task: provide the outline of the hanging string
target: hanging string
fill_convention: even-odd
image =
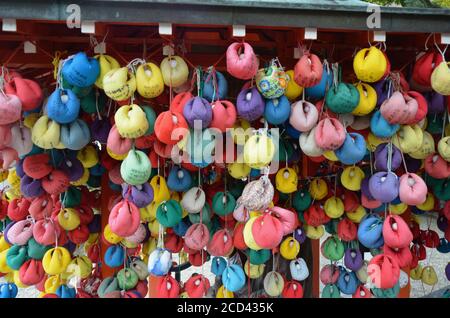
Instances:
[[[44,54],[53,59],[54,57],[53,55],[44,49],[40,46],[38,45],[36,41],[29,41],[36,46],[36,48]]]
[[[162,51],[162,47],[157,47],[151,54],[146,57],[146,60],[151,60],[151,59]]]
[[[387,146],[388,148],[388,153],[387,164],[388,172],[391,172],[392,168],[392,153],[393,149],[392,146],[392,142],[390,141]]]
[[[157,171],[158,177],[160,174],[160,159],[158,154],[157,156]]]
[[[140,65],[146,64],[146,61],[144,59],[138,58],[136,58],[132,60],[125,66],[134,74],[136,73],[137,69]]]
[[[197,95],[200,97],[203,97],[203,93],[202,76],[202,71],[201,67],[197,67],[196,70],[197,91]]]
[[[17,54],[19,51],[23,46],[23,42],[22,41],[19,45],[10,55],[5,61],[4,63],[3,61],[3,66],[7,66],[11,61]]]
[[[173,96],[173,83],[172,85],[173,68],[171,67],[169,67],[170,74],[169,87],[169,106],[173,105],[172,104]],[[169,50],[168,58],[169,62],[170,64],[172,60],[172,50]],[[173,47],[173,43],[171,41],[170,45],[171,49]]]
[[[447,114],[443,116],[443,124],[442,128],[441,139],[444,138],[445,134],[445,130],[447,115],[448,117],[448,112],[446,112]]]
[[[127,59],[123,57],[121,53],[112,46],[108,46],[114,53],[115,55],[119,57],[119,59],[121,59],[126,66],[129,63]]]
[[[336,196],[337,190],[337,182],[338,184],[337,179],[338,181],[337,175],[334,177],[334,196]]]
[[[441,50],[438,44],[436,43],[434,43],[437,49],[442,56],[442,57],[445,63],[446,59],[445,58],[445,54],[448,48],[448,44],[446,45],[444,50]]]
[[[5,73],[8,78],[9,76],[9,71],[6,67],[2,66],[1,68],[0,81],[0,91],[6,98],[6,92],[5,94],[3,87],[4,89],[5,77]]]
[[[160,224],[159,223],[158,234],[158,240],[157,244],[158,248],[164,248],[164,229],[162,225]],[[165,201],[161,203],[164,204],[164,207],[162,208],[166,208],[165,205]]]
[[[338,63],[334,63],[332,64],[333,78],[333,87],[337,87],[337,86],[339,82],[339,75],[340,71],[339,70],[339,65]]]
[[[59,60],[59,64],[58,66],[56,80],[56,88],[59,89],[63,88],[63,81],[62,74],[62,70],[65,64],[72,56],[70,56],[66,59],[63,59]]]
[[[204,82],[206,83],[212,80],[213,90],[212,103],[214,103],[217,91],[218,91],[218,84],[217,80],[216,71],[214,66],[210,66],[208,69],[208,71],[209,73]]]
[[[223,60],[226,55],[226,53],[222,54],[219,58],[212,66],[214,68],[216,68],[221,61]]]
[[[272,250],[272,271],[276,271],[276,265],[275,258],[275,254]]]
[[[95,103],[97,114],[99,120],[102,120],[102,115],[101,117],[100,111],[98,106],[99,92],[97,88],[95,90]]]
[[[425,51],[428,51],[428,42],[432,35],[433,37],[434,33],[430,33],[427,37],[425,43],[424,42]]]
[[[96,38],[93,34],[90,34],[89,40],[90,44],[90,49],[93,48],[94,48],[100,44],[105,43],[107,37],[109,33],[109,29],[108,29],[101,42],[98,42]]]
[[[400,146],[399,145],[399,150],[401,155],[403,164],[406,174],[409,174],[406,163],[403,152]],[[400,145],[400,143],[399,138],[397,134],[395,134],[395,135],[397,139],[398,144]]]
[[[386,220],[387,216],[387,203],[384,203],[384,217]]]
[[[110,98],[108,101],[108,108],[106,117],[110,118],[109,117],[112,106],[112,101]]]

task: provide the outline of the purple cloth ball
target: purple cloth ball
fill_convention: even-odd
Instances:
[[[237,98],[236,104],[238,115],[242,118],[249,121],[253,121],[261,117],[264,113],[265,102],[263,98],[255,86],[254,88],[242,89]]]

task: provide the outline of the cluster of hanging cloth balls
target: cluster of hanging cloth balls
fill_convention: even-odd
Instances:
[[[387,55],[376,46],[362,49],[354,56],[353,67],[356,83],[344,82],[341,65],[331,64],[306,49],[292,70],[286,70],[276,58],[263,66],[248,42],[230,44],[226,53],[226,76],[214,68],[190,68],[181,56],[167,55],[159,65],[138,58],[123,67],[110,55],[89,56],[81,52],[60,60],[55,70],[56,86],[42,88],[37,81],[25,78],[13,69],[1,68],[0,110],[1,178],[3,185],[0,212],[0,272],[5,282],[0,284],[0,298],[16,297],[19,288],[34,286],[42,297],[71,297],[134,298],[147,296],[149,276],[155,277],[155,297],[205,297],[231,298],[246,290],[250,280],[263,279],[263,293],[270,297],[301,298],[304,294],[303,282],[310,276],[311,269],[299,253],[304,240],[322,240],[321,255],[331,262],[320,269],[321,297],[395,297],[411,278],[432,286],[440,279],[450,279],[450,265],[446,266],[444,274],[427,265],[425,247],[447,254],[450,250],[450,127],[448,116],[450,105],[450,70],[443,53],[434,48],[419,54],[409,75],[391,69]],[[202,271],[181,282],[173,277],[173,261],[204,267],[209,259],[209,269],[220,283],[211,295],[212,284]],[[333,177],[301,176],[302,158],[338,167]],[[101,224],[100,197],[102,175],[106,176],[112,193],[105,213],[109,213],[107,225]],[[416,215],[435,215],[440,233],[420,225]],[[275,257],[289,261],[288,271],[264,270]],[[243,86],[236,98],[229,97],[230,80],[243,82]],[[158,99],[170,93],[170,103],[157,108]],[[101,266],[114,268],[112,276],[102,277]],[[407,210],[413,213],[407,223],[401,215]],[[206,149],[216,139],[209,151],[195,152],[199,148]],[[211,138],[217,131],[224,139]],[[227,146],[219,148],[218,139]],[[271,134],[277,127],[280,135]]]

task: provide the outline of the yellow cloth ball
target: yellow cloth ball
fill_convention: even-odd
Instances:
[[[230,291],[225,289],[223,285],[219,287],[216,294],[216,298],[234,298],[234,293]]]
[[[129,99],[133,95],[136,90],[136,79],[134,74],[126,67],[116,68],[111,70],[104,75],[102,83],[105,94],[110,98],[116,101],[123,101]]]
[[[295,100],[297,98],[302,94],[303,90],[303,88],[296,83],[294,79],[294,70],[289,70],[284,74],[286,74],[287,84],[284,95],[291,101]]]
[[[361,189],[361,185],[363,178],[364,180],[365,175],[362,169],[356,166],[349,166],[344,169],[341,175],[341,184],[347,189],[353,191],[358,191]]]
[[[31,138],[33,143],[39,147],[45,149],[52,149],[60,143],[60,125],[46,116],[41,116],[36,122],[31,130]]]
[[[83,167],[88,169],[94,167],[99,161],[98,153],[93,145],[88,145],[82,149],[77,152],[77,159],[82,163]]]
[[[338,197],[334,196],[329,198],[325,201],[324,208],[324,210],[327,216],[331,218],[336,219],[340,217],[344,214],[344,206],[343,201]]]
[[[118,110],[117,110],[114,117],[117,130],[122,138],[138,138],[142,136],[148,131],[149,125],[146,115],[143,109],[139,106],[135,104],[121,106]]]
[[[233,128],[230,132],[232,137],[235,144],[240,145],[245,145],[245,144],[252,134],[252,130],[251,126],[249,122],[243,119],[237,119],[233,126]]]
[[[244,227],[243,233],[244,239],[245,244],[250,248],[254,250],[261,250],[262,248],[256,244],[256,243],[253,237],[252,231],[252,227],[254,223],[257,218],[257,216],[253,216],[255,217],[250,217],[250,218],[246,223]]]
[[[62,247],[54,247],[46,252],[43,257],[42,264],[45,272],[50,275],[57,275],[63,273],[67,268],[71,261],[71,257],[69,252],[66,248]]]
[[[120,65],[116,59],[111,56],[103,54],[98,55],[93,57],[98,60],[100,68],[100,73],[95,83],[95,84],[98,88],[103,89],[103,79],[106,74],[110,71],[114,69],[119,69]]]
[[[70,231],[76,229],[80,224],[80,220],[78,212],[75,209],[71,208],[65,208],[60,211],[57,216],[59,225],[65,230]]]
[[[350,220],[351,221],[355,223],[360,223],[362,219],[367,213],[365,209],[362,205],[359,205],[357,209],[354,211],[348,211],[347,210],[346,215]]]
[[[44,284],[44,292],[47,294],[52,294],[56,293],[56,290],[65,282],[58,276],[60,275],[50,275],[46,280]]]
[[[266,264],[262,264],[258,265],[249,263],[248,259],[245,263],[244,268],[245,274],[251,279],[256,279],[262,276],[264,272]]]
[[[248,139],[244,146],[244,162],[252,168],[259,169],[268,166],[272,160],[274,156],[275,152],[275,146],[272,139],[268,136],[264,134],[255,134]]]
[[[319,239],[323,236],[325,232],[323,224],[317,227],[316,227],[308,225],[305,225],[305,235],[309,238],[313,240]]]
[[[374,109],[376,105],[377,101],[377,96],[376,92],[374,88],[368,84],[360,82],[362,83],[354,84],[359,93],[360,99],[359,97],[359,102],[356,108],[352,112],[353,115],[358,116],[364,116],[370,114]]]
[[[137,90],[140,95],[145,98],[154,98],[160,95],[164,90],[164,83],[162,74],[160,68],[156,64],[152,63],[146,63],[139,66],[136,71],[136,80]]]
[[[300,245],[298,241],[296,240],[291,236],[284,239],[280,246],[280,252],[281,256],[285,259],[290,260],[296,259],[297,256],[300,251]]]
[[[123,240],[123,238],[112,232],[108,223],[103,230],[103,235],[106,241],[111,244],[117,244]]]
[[[313,180],[312,180],[309,187],[309,191],[311,195],[312,198],[316,200],[320,200],[324,198],[328,195],[328,188],[327,184],[323,179],[317,178]]]
[[[175,88],[183,85],[188,80],[189,72],[188,67],[186,63],[181,57],[177,56],[171,56],[163,59],[160,65],[160,67],[165,86],[167,86]]]
[[[166,201],[170,199],[170,192],[167,185],[166,181],[163,177],[156,175],[151,179],[150,184],[152,186],[154,193],[154,202],[158,203],[158,204],[164,201]]]
[[[275,178],[276,183],[276,187],[280,192],[288,194],[297,191],[298,179],[297,173],[291,168],[283,168],[278,171]]]
[[[383,52],[375,46],[371,46],[370,48],[365,48],[358,51],[354,58],[353,63],[353,68],[356,75],[358,79],[364,82],[372,83],[379,81],[383,77],[386,72],[387,68],[387,60]]]
[[[433,209],[435,204],[435,200],[433,194],[430,192],[428,192],[426,198],[425,202],[419,205],[417,205],[417,208],[424,211],[429,211]]]

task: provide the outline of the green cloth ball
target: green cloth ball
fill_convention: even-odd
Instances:
[[[201,223],[210,223],[211,221],[211,209],[208,203],[205,203],[204,207],[202,209],[202,213],[190,213],[189,212],[188,217],[192,224],[203,222]],[[200,220],[200,215],[202,215],[202,217]]]
[[[153,133],[154,131],[154,126],[156,119],[156,114],[154,110],[149,106],[142,106],[143,111],[144,110],[149,126],[148,130],[146,131],[145,135],[149,135]]]
[[[62,75],[62,86],[64,89],[68,89],[72,90],[75,95],[80,99],[86,96],[92,91],[93,87],[94,86],[81,87],[73,86],[66,81]]]
[[[338,224],[340,220],[338,219],[332,219],[324,225],[325,231],[330,234],[332,235],[337,234],[337,230]]]
[[[339,289],[335,284],[327,284],[324,288],[322,292],[322,298],[339,298],[341,297]]]
[[[269,260],[271,255],[271,251],[267,249],[262,249],[257,251],[252,249],[250,249],[249,254],[249,259],[250,263],[256,265],[260,265],[265,263]]]
[[[157,208],[156,217],[159,223],[165,227],[172,227],[178,224],[182,219],[182,208],[180,204],[175,200],[172,199],[161,203]]]
[[[400,291],[400,287],[398,282],[394,287],[387,289],[376,288],[372,288],[372,292],[375,297],[378,298],[397,298],[398,295]]]
[[[137,284],[139,280],[137,273],[132,269],[130,268],[125,268],[121,270],[120,270],[117,274],[118,285],[121,290],[129,290],[134,288]]]
[[[101,176],[97,176],[90,174],[87,183],[87,185],[92,188],[99,188],[101,185]]]
[[[80,99],[80,103],[81,109],[85,112],[89,114],[93,114],[97,113],[97,106],[98,108],[98,112],[102,113],[104,111],[104,107],[106,103],[106,98],[104,94],[100,93],[100,91],[94,89],[90,89],[92,90],[85,96]]]
[[[433,114],[427,116],[427,127],[426,129],[429,133],[434,134],[440,134],[442,133],[443,123],[443,117],[441,116],[437,116]]]
[[[434,195],[440,200],[445,201],[446,201],[450,200],[450,187],[449,183],[447,179],[441,179],[434,185],[433,190]]]
[[[6,258],[6,262],[9,267],[14,270],[19,270],[22,264],[24,263],[28,260],[27,247],[26,245],[21,246],[19,245],[12,245],[8,250]]]
[[[33,144],[32,149],[31,151],[26,154],[22,156],[21,155],[21,159],[23,159],[29,156],[31,156],[35,154],[39,154],[44,152],[44,149],[41,148]]]
[[[104,298],[105,295],[114,291],[116,291],[120,290],[118,280],[116,277],[112,276],[103,279],[101,283],[98,288],[97,293],[100,298]]]
[[[297,214],[299,221],[303,223],[303,224],[306,223],[304,217],[304,212],[306,211],[298,211]]]
[[[148,157],[144,152],[137,150],[132,149],[128,153],[125,159],[121,162],[120,172],[123,180],[127,183],[131,185],[140,185],[148,181],[151,171],[151,165],[150,161]]]
[[[300,189],[300,190],[294,193],[292,205],[297,212],[302,211],[306,211],[304,210],[308,209],[311,204],[312,200],[310,193],[305,189]]]
[[[382,249],[370,249],[370,254],[374,257],[378,255],[383,253]]]
[[[346,113],[350,113],[358,106],[360,98],[359,93],[355,86],[347,83],[340,82],[338,85],[332,87],[327,93],[325,99],[326,105],[335,113],[342,114]]]
[[[244,188],[246,184],[244,181],[240,180],[233,179],[233,180],[230,184],[229,190],[228,190],[233,196],[236,200],[241,196]]]
[[[27,253],[29,258],[40,260],[43,259],[44,255],[48,250],[52,248],[52,246],[47,246],[39,244],[34,238],[31,238],[28,242],[28,246]]]
[[[276,152],[272,161],[275,162],[286,162],[286,147],[282,139],[280,139],[280,141],[278,145],[278,148]]]
[[[427,174],[424,174],[424,178],[423,178],[427,185],[427,186],[432,187],[433,187],[440,182],[442,181],[439,181],[443,179],[441,179],[433,178],[433,177]]]
[[[230,193],[226,192],[227,193],[221,192],[217,192],[214,196],[212,202],[212,208],[215,214],[219,215],[220,216],[224,216],[229,214],[233,212],[236,206],[236,200]]]
[[[61,200],[63,203],[64,207],[69,208],[78,207],[81,203],[81,190],[75,187],[71,186],[65,192],[61,194]]]
[[[323,252],[323,256],[328,259],[333,261],[337,261],[343,258],[345,252],[345,248],[343,243],[342,242],[338,237],[334,236],[332,236],[324,242],[322,252]]]
[[[11,221],[7,215],[2,221],[1,219],[0,226],[0,231],[3,232],[6,227],[10,222],[11,224]]]

